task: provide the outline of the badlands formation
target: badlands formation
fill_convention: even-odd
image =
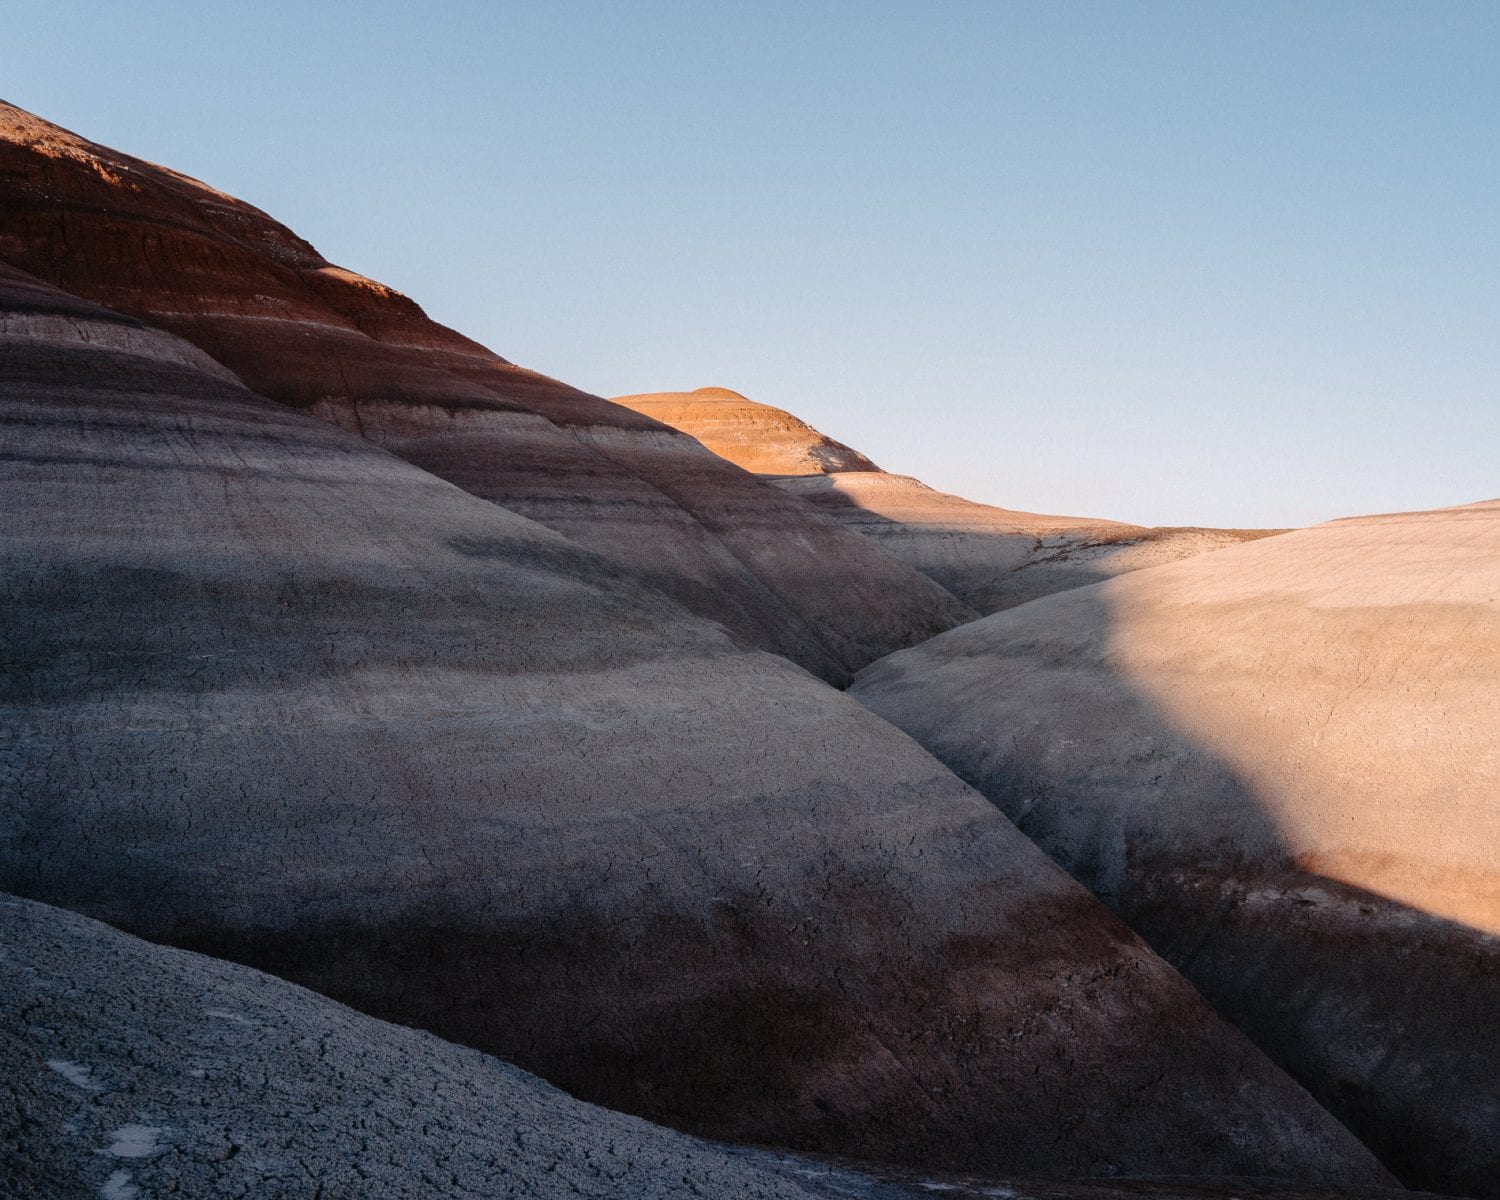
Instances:
[[[933,489],[911,477],[886,473],[864,456],[835,441],[785,411],[718,387],[693,391],[620,396],[614,401],[693,436],[713,451],[804,500],[929,577],[979,613],[990,613],[1059,591],[1262,537],[1276,531],[1197,528],[1148,528],[1100,519],[1051,516],[978,504]]]
[[[1465,1195],[1500,1196],[1500,1189],[1500,737],[1500,500],[1466,507],[1343,520],[1080,589],[982,620],[871,667],[853,688],[863,702],[920,740],[1116,910],[1410,1183]]]
[[[322,417],[473,493],[552,528],[732,632],[741,643],[783,655],[837,684],[880,655],[917,642],[974,614],[939,587],[873,545],[655,421],[509,363],[468,339],[431,321],[406,296],[325,261],[313,247],[254,207],[172,171],[102,147],[0,101],[0,258],[68,292],[174,333],[204,350],[260,395]]]
[[[6,267],[0,274],[3,584],[8,602],[0,728],[0,886],[145,936],[264,968],[357,1007],[511,1059],[576,1095],[715,1137],[951,1169],[1057,1175],[1219,1173],[1380,1185],[1389,1178],[1364,1147],[1207,1006],[1192,988],[997,812],[903,734],[789,661],[745,646],[603,556],[300,408],[259,395],[200,346]],[[46,237],[45,194],[34,192],[3,242],[14,252],[28,222]],[[228,295],[208,256],[194,262],[202,295]],[[54,276],[74,269],[32,247]]]
[[[582,1195],[647,1200],[717,1196],[759,1200],[803,1200],[823,1193],[788,1170],[575,1100],[508,1064],[417,1031],[377,1021],[288,983],[237,965],[145,943],[85,918],[42,905],[0,897],[7,953],[0,961],[0,985],[7,1003],[0,1025],[0,1110],[48,1116],[0,1133],[0,1189],[9,1200],[71,1196],[144,1198],[163,1195],[259,1197],[321,1194],[425,1200],[437,1196],[482,1200],[561,1200]]]
[[[750,401],[736,392],[721,388],[699,388],[692,392],[642,394],[614,397],[612,401],[691,435],[712,452],[752,472],[766,476],[781,477],[850,472],[880,473],[880,468],[862,454],[828,437],[786,411]]]
[[[1043,1199],[1371,1196],[1395,1182],[1370,1145],[1408,1181],[1492,1195],[1493,1030],[1471,1026],[1492,1008],[1493,820],[1481,798],[1495,763],[1484,712],[1494,571],[1453,567],[1494,551],[1491,509],[1413,517],[1330,544],[1326,526],[1077,589],[962,627],[867,668],[855,700],[827,683],[973,615],[974,610],[867,538],[654,419],[518,368],[428,320],[406,298],[331,264],[263,213],[171,171],[113,152],[9,107],[0,110],[0,557],[0,889],[24,899],[0,901],[0,1194],[128,1199],[156,1194],[886,1197],[933,1192]],[[817,479],[893,479],[836,443],[816,443]],[[1007,813],[1175,960],[1264,1051],[1010,820]],[[808,435],[791,426],[761,464],[793,461]],[[788,1150],[882,1163],[876,1173],[809,1163]],[[914,731],[997,802],[986,799],[884,717]],[[1088,621],[1117,600],[1133,624]],[[1150,741],[1180,709],[1178,742]],[[1019,807],[997,779],[1030,789]]]

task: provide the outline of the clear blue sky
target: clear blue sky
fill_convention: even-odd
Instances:
[[[513,359],[602,394],[721,385],[790,409],[891,468],[986,502],[1155,523],[1295,524],[1356,512],[1465,502],[1500,495],[1500,12],[1494,3],[760,3],[197,3],[0,0],[0,95],[93,138],[189,172],[266,208],[339,262],[408,291],[434,315]]]

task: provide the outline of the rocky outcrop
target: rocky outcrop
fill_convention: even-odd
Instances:
[[[915,736],[990,798],[1061,863],[1112,904],[1221,1009],[1369,1143],[1406,1182],[1467,1195],[1500,1196],[1500,1028],[1482,1016],[1500,1005],[1500,642],[1500,501],[1468,507],[1344,520],[1136,574],[990,617],[871,667],[853,689],[863,702]]]
[[[255,392],[351,430],[475,494],[556,529],[727,629],[743,644],[781,653],[831,682],[846,682],[853,670],[891,650],[915,643],[973,614],[940,588],[872,545],[658,422],[509,363],[468,339],[427,319],[415,303],[390,288],[328,263],[307,243],[257,209],[186,177],[87,141],[11,106],[0,104],[0,257],[66,291],[178,334],[229,368]]]
[[[901,733],[787,661],[737,647],[721,630],[544,527],[470,495],[345,431],[254,394],[189,344],[7,271],[0,275],[0,583],[7,598],[0,695],[0,888],[103,918],[132,932],[265,968],[360,1008],[509,1058],[577,1095],[715,1137],[974,1170],[1069,1174],[1206,1171],[1375,1182],[1384,1177],[1365,1151],[1143,944],[979,797]]]
[[[780,409],[753,402],[725,389],[706,388],[687,393],[664,393],[616,397],[616,402],[682,430],[731,462],[766,476],[775,486],[806,501],[937,582],[979,613],[992,613],[1052,593],[1262,537],[1279,531],[1138,526],[1107,520],[1046,515],[979,504],[935,490],[913,478],[882,471],[868,459]]]
[[[0,896],[5,953],[0,959],[0,1109],[12,1119],[0,1121],[0,1184],[9,1200],[89,1195],[122,1200],[158,1195],[307,1197],[335,1195],[488,1200],[662,1200],[705,1196],[755,1200],[909,1200],[934,1194],[1019,1200],[1324,1200],[1406,1196],[1381,1189],[1351,1191],[1251,1180],[1034,1184],[865,1173],[847,1166],[706,1143],[574,1099],[511,1065],[413,1030],[369,1018],[294,985],[250,969],[140,941],[92,920],[47,906]]]

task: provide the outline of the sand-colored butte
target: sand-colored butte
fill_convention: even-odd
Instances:
[[[617,396],[614,402],[650,416],[698,439],[709,449],[808,502],[934,580],[979,613],[992,613],[1048,594],[1262,537],[1278,531],[1137,526],[1109,520],[1040,514],[980,504],[934,490],[914,478],[885,472],[863,455],[831,439],[789,413],[720,387],[686,392]]]
[[[1464,507],[1339,521],[1136,574],[987,618],[869,668],[854,687],[859,699],[915,736],[996,803],[1056,859],[1103,896],[1231,1017],[1371,1145],[1405,1181],[1465,1195],[1500,1196],[1500,1021],[1500,923],[1500,501]]]
[[[368,1018],[311,992],[248,968],[140,941],[92,920],[49,906],[0,896],[5,951],[0,966],[0,1111],[29,1118],[0,1124],[0,1188],[9,1200],[101,1195],[111,1200],[162,1195],[276,1197],[352,1195],[419,1200],[671,1200],[710,1197],[732,1200],[925,1200],[936,1192],[967,1200],[1359,1200],[1411,1198],[1410,1193],[1364,1188],[1356,1192],[1266,1181],[1198,1179],[1155,1184],[993,1182],[880,1170],[879,1178],[842,1165],[707,1143],[576,1100],[511,1065],[420,1032]]]
[[[1098,902],[912,740],[785,659],[739,647],[722,630],[545,527],[471,495],[338,427],[253,394],[194,346],[5,269],[0,272],[0,584],[7,598],[0,695],[0,888],[107,920],[134,933],[265,968],[361,1008],[504,1056],[581,1096],[715,1137],[970,1169],[1021,1173],[1222,1172],[1377,1182],[1385,1177],[1363,1149]]]
[[[723,624],[741,643],[783,654],[830,681],[845,683],[855,668],[970,617],[973,613],[912,569],[658,422],[504,361],[476,343],[429,320],[412,300],[376,282],[327,263],[313,247],[257,209],[177,173],[90,142],[0,102],[0,257],[62,289],[176,333],[224,364],[255,392],[338,423],[477,495],[541,522],[603,555],[692,610]]]
[[[707,387],[687,393],[656,393],[613,397],[613,402],[687,433],[716,454],[756,474],[778,476],[795,476],[837,472],[879,472],[880,468],[859,452],[830,438],[784,410],[757,403],[730,389]]]

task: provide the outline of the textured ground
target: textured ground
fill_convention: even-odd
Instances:
[[[0,278],[1,582],[8,600],[0,716],[0,881],[7,890],[84,911],[136,932],[270,969],[366,1010],[501,1054],[583,1096],[713,1136],[989,1171],[1068,1173],[1181,1170],[1379,1179],[1366,1152],[988,804],[898,731],[783,659],[738,649],[721,631],[543,527],[468,494],[336,427],[251,394],[190,345],[11,273]]]
[[[0,898],[0,1191],[13,1200],[82,1196],[137,1200],[170,1194],[204,1197],[509,1197],[531,1200],[581,1196],[635,1198],[731,1196],[755,1200],[801,1200],[815,1190],[718,1147],[580,1102],[495,1058],[356,1013],[323,997],[247,968],[138,941],[91,920],[42,905]]]
[[[723,624],[742,644],[781,653],[830,681],[844,683],[859,666],[973,615],[950,595],[873,545],[654,420],[518,367],[427,318],[408,297],[325,261],[313,247],[257,209],[176,173],[90,142],[0,102],[0,257],[63,290],[176,333],[234,371],[253,391],[354,431],[461,487],[562,532],[700,614]]]
[[[892,1200],[937,1194],[1017,1200],[1230,1200],[1309,1200],[1355,1194],[1266,1182],[1015,1184],[880,1172],[706,1143],[574,1099],[511,1065],[420,1032],[374,1020],[291,984],[249,969],[144,942],[63,910],[0,896],[0,1191],[11,1200],[80,1196],[135,1200],[170,1194],[208,1197],[414,1197],[635,1200],[706,1197],[746,1200]]]
[[[983,620],[871,667],[853,689],[862,702],[916,736],[1120,912],[1234,1020],[1359,1133],[1407,1182],[1465,1194],[1500,1195],[1500,1026],[1482,1016],[1500,1007],[1500,501],[1466,507],[1338,521],[1071,592]]]
[[[803,499],[940,584],[978,613],[992,613],[1045,595],[1269,535],[1276,531],[1193,528],[1148,528],[1099,519],[1045,515],[978,504],[933,489],[911,477],[886,473],[860,453],[831,439],[784,410],[751,401],[727,389],[707,388],[685,393],[659,393],[617,397],[615,401],[691,435],[723,458],[764,476],[782,490]]]

